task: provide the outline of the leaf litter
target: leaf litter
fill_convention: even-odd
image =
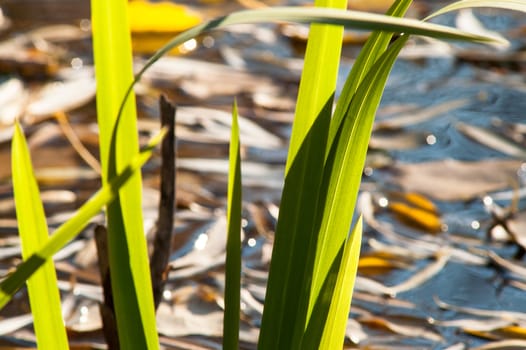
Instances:
[[[492,198],[505,208],[523,188],[521,173],[526,131],[521,122],[524,98],[495,116],[496,106],[508,96],[524,96],[526,85],[518,77],[525,70],[520,50],[481,53],[474,48],[415,38],[402,54],[404,58],[392,74],[370,144],[385,160],[367,164],[359,206],[367,223],[356,291],[348,324],[346,347],[364,349],[500,349],[524,347],[524,316],[519,292],[524,292],[525,269],[523,259],[515,254],[524,247],[522,232],[524,205],[519,199],[517,212],[497,218],[508,238],[500,241],[490,234],[496,217],[484,203],[484,198]],[[141,136],[157,129],[157,95],[162,92],[179,105],[176,130],[178,140],[176,220],[167,284],[157,319],[162,343],[166,348],[209,349],[220,348],[224,283],[226,160],[230,124],[229,108],[233,94],[238,96],[245,185],[243,234],[242,327],[242,348],[254,349],[261,315],[285,160],[287,139],[292,119],[300,61],[293,51],[291,42],[278,31],[266,28],[249,33],[232,29],[206,37],[184,56],[163,57],[146,75],[138,92]],[[98,154],[93,94],[94,86],[86,30],[76,25],[60,27],[55,25],[4,34],[0,47],[0,70],[8,73],[1,83],[0,160],[7,164],[12,120],[20,116],[29,137],[50,226],[54,227],[65,220],[99,184],[97,172],[91,169],[53,115],[67,112],[66,119],[78,142],[93,155]],[[102,298],[90,228],[61,252],[56,261],[63,298],[63,307],[73,347],[83,344],[92,349],[104,344],[97,304]],[[6,275],[19,261],[19,248],[14,221],[9,168],[0,170],[0,226],[0,270]],[[0,315],[0,345],[35,344],[24,290]],[[148,232],[155,226],[158,197],[158,156],[145,169],[144,211]],[[449,280],[450,275],[468,279],[465,270],[479,273],[479,282],[500,278],[504,284],[483,290],[485,306],[462,294],[462,285]],[[474,27],[489,24],[490,13],[461,14],[462,26]],[[225,51],[222,45],[235,37],[242,42]],[[190,3],[203,14],[211,4]],[[425,11],[428,3],[417,2],[414,11]],[[259,48],[248,50],[243,41],[251,46],[257,38]],[[276,42],[287,51],[275,52],[272,47]],[[408,86],[416,88],[409,94],[402,93]],[[483,60],[490,62],[487,67],[478,64]],[[137,55],[136,62],[139,67],[143,60]],[[17,52],[10,57],[1,53]],[[93,223],[102,223],[101,215]]]

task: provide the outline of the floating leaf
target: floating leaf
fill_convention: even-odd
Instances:
[[[476,161],[462,161],[450,159],[414,164],[407,164],[399,163],[394,168],[396,172],[392,179],[407,192],[416,192],[435,199],[448,201],[453,200],[468,200],[487,193],[508,187],[511,179],[515,178],[517,170],[521,167],[522,161],[491,159]]]
[[[201,17],[196,13],[184,6],[165,1],[157,2],[153,2],[142,0],[136,0],[128,2],[128,7],[129,23],[132,33],[157,32],[165,32],[174,33],[186,30],[198,24],[202,21]]]
[[[440,219],[437,214],[426,210],[421,209],[417,207],[413,207],[401,202],[391,202],[389,205],[389,209],[397,215],[401,220],[424,229],[432,233],[436,233],[441,231],[442,223]]]

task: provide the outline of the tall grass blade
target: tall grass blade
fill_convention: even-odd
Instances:
[[[97,112],[100,135],[100,152],[103,183],[108,183],[138,153],[138,137],[136,121],[135,99],[132,95],[127,99],[121,112],[120,104],[126,94],[126,90],[133,80],[130,36],[127,15],[127,0],[92,0],[93,43],[97,84]],[[118,332],[120,343],[123,349],[155,349],[159,347],[146,243],[144,234],[141,202],[142,185],[140,172],[136,172],[131,178],[119,191],[118,197],[107,206],[108,241],[109,259]]]
[[[240,237],[241,223],[242,199],[241,165],[237,103],[234,101],[232,116],[232,125],[230,145],[229,164],[228,195],[228,204],[227,213],[228,231],[226,251],[225,286],[225,307],[223,327],[223,349],[238,349],[239,339],[240,308],[241,268],[241,241]]]
[[[318,209],[318,215],[325,215],[320,221],[326,226],[332,221],[326,221],[325,218],[338,217],[342,218],[340,230],[332,231],[331,227],[322,226],[319,232],[318,244],[313,275],[312,290],[309,307],[309,315],[318,299],[318,296],[323,284],[327,283],[327,277],[330,268],[336,269],[339,264],[335,260],[346,238],[352,217],[353,208],[347,208],[348,203],[353,201],[347,198],[347,203],[339,203],[328,208],[325,202],[325,193]],[[352,119],[358,117],[348,114],[351,104],[368,103],[368,100],[360,101],[355,98],[356,91],[371,68],[386,49],[394,34],[387,32],[374,32],[365,44],[355,62],[352,69],[347,78],[336,107],[330,126],[327,151],[327,157],[338,141],[336,137],[339,129],[340,131],[345,117]],[[412,0],[396,0],[388,11],[387,15],[401,16],[405,13]],[[357,192],[360,183],[362,168],[359,162],[355,162],[356,168],[349,169],[352,173],[359,174],[358,181],[353,183],[351,187],[352,193]],[[333,170],[329,164],[326,168],[326,182],[333,176]],[[331,213],[329,208],[339,208],[344,209],[337,213]],[[383,90],[385,84],[380,84],[378,88]],[[374,118],[374,112],[367,117]],[[367,143],[364,150],[363,144],[360,149],[366,151]],[[362,126],[356,123],[356,129]],[[344,173],[339,176],[348,176]],[[333,196],[336,192],[328,195]],[[335,187],[334,191],[339,190]]]
[[[77,211],[74,216],[58,228],[43,246],[39,247],[33,254],[17,267],[17,269],[0,283],[0,310],[4,307],[16,292],[19,289],[23,286],[27,279],[35,273],[40,267],[63,247],[80,232],[81,232],[93,217],[99,213],[105,205],[115,198],[120,187],[128,181],[132,175],[139,171],[141,167],[150,157],[154,148],[163,139],[164,131],[151,140],[149,144],[137,155],[132,160],[119,175],[112,179],[109,183],[103,184],[102,188]]]
[[[334,288],[334,292],[327,317],[327,321],[324,326],[322,339],[319,348],[321,350],[342,349],[345,337],[345,333],[354,284],[358,266],[361,245],[363,224],[360,216],[344,246],[343,255]]]
[[[315,212],[319,189],[323,174],[323,167],[319,165],[324,163],[326,139],[331,116],[343,35],[343,27],[312,24],[310,30],[305,56],[304,68],[300,84],[285,173],[285,180],[270,267],[265,304],[259,340],[259,349],[300,349],[307,319],[310,294],[312,270],[317,239],[315,230],[317,216]],[[331,1],[316,1],[316,6],[327,6],[345,8],[347,2],[343,0]]]
[[[15,125],[15,130],[12,141],[12,162],[13,184],[17,218],[22,249],[22,256],[25,261],[47,242],[49,238],[45,214],[38,187],[33,171],[28,147],[22,130],[17,121]],[[67,336],[62,315],[59,291],[57,287],[57,278],[53,262],[50,260],[44,264],[41,270],[34,274],[27,282],[30,303],[34,321],[34,326],[37,340],[37,344],[40,349],[69,349]]]
[[[371,67],[376,61],[379,56],[384,52],[393,36],[393,32],[378,31],[373,32],[364,45],[355,61],[343,87],[338,100],[333,116],[333,120],[330,127],[328,144],[332,144],[337,131],[339,129],[344,116],[350,104],[356,90],[358,86]],[[413,0],[396,0],[391,6],[386,13],[387,16],[403,17]]]
[[[407,40],[407,35],[399,38],[373,65],[358,88],[332,145],[326,162],[318,213],[321,217],[318,235],[319,243],[317,248],[315,278],[313,283],[312,312],[306,332],[308,341],[304,345],[305,349],[316,349],[321,337],[321,332],[335,291],[336,275],[340,268],[340,261],[351,223],[359,188],[369,140],[376,111],[380,101],[389,73],[401,49]]]

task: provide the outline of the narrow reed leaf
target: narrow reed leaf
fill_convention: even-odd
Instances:
[[[324,326],[323,334],[319,349],[321,350],[342,349],[345,337],[345,333],[355,280],[359,260],[363,228],[362,217],[360,216],[344,246],[343,255],[337,277],[327,320]]]
[[[13,184],[17,218],[22,249],[22,256],[25,261],[47,242],[49,238],[45,214],[38,187],[33,171],[28,147],[22,130],[17,121],[15,125],[15,130],[12,141],[12,162]],[[69,349],[68,341],[62,317],[60,295],[58,290],[56,273],[53,262],[49,260],[44,264],[43,268],[36,273],[27,281],[29,297],[38,347],[42,349]]]
[[[74,216],[58,228],[43,246],[39,248],[29,257],[17,267],[17,269],[0,283],[0,310],[4,307],[11,298],[37,270],[48,260],[61,249],[80,232],[82,231],[92,218],[100,212],[105,205],[115,198],[120,187],[129,180],[132,175],[140,170],[141,166],[148,160],[153,152],[154,147],[160,142],[165,132],[163,131],[151,140],[149,144],[126,166],[124,170],[109,183],[103,184],[102,188],[79,209]]]
[[[481,8],[479,7],[497,8],[511,10],[515,11],[526,12],[526,2],[522,0],[464,0],[453,3],[441,8],[437,11],[425,18],[424,21],[443,14],[449,12],[467,8]]]
[[[225,283],[225,307],[223,327],[223,349],[239,349],[240,300],[241,258],[241,236],[242,187],[241,180],[241,165],[237,103],[234,101],[232,115],[232,127],[230,144],[229,165],[228,194],[227,221],[228,229],[226,252]]]
[[[314,261],[317,236],[315,230],[317,216],[315,212],[323,173],[326,140],[331,116],[343,35],[343,27],[312,24],[310,30],[305,56],[304,68],[301,79],[286,168],[285,180],[270,266],[268,283],[259,341],[259,349],[300,349],[308,315],[312,272]],[[346,0],[316,1],[316,6],[346,7]]]
[[[362,102],[355,99],[356,91],[371,68],[386,49],[393,35],[392,33],[379,31],[373,33],[363,47],[352,69],[347,78],[337,103],[331,123],[328,137],[327,158],[334,144],[337,133],[341,129],[344,118],[355,118],[347,113],[352,103],[356,104]],[[319,292],[326,281],[329,269],[333,265],[339,250],[346,238],[349,227],[342,226],[340,231],[329,233],[329,227],[322,227],[320,231],[313,275],[312,295],[310,299],[309,310],[313,308],[318,299]],[[412,0],[396,0],[387,12],[388,15],[401,16],[405,13]],[[324,199],[320,203],[319,214],[324,213],[325,217],[343,215],[344,221],[350,225],[354,208],[333,215],[328,211]],[[358,165],[356,169],[350,170],[360,175],[363,169]],[[332,175],[332,169],[328,167],[326,176],[328,180]],[[358,176],[358,183],[354,183],[353,192],[362,177]],[[340,203],[344,209],[348,203]],[[374,119],[374,112],[368,117]],[[383,90],[384,84],[378,87]],[[361,126],[357,124],[357,128]]]
[[[333,116],[329,132],[329,139],[328,144],[332,144],[337,131],[340,127],[341,122],[350,104],[356,90],[363,78],[377,59],[386,49],[393,36],[392,32],[374,31],[364,45],[354,63],[340,94]],[[403,17],[413,0],[396,0],[391,6],[386,13],[387,16]]]
[[[129,95],[120,111],[121,102],[126,94],[126,90],[133,80],[131,41],[127,15],[127,0],[91,0],[94,57],[97,83],[97,115],[100,134],[100,152],[103,184],[107,184],[114,176],[122,171],[126,165],[138,152],[138,135],[134,94]],[[142,213],[142,184],[140,172],[135,172],[131,178],[119,191],[118,197],[107,206],[108,245],[111,276],[119,339],[122,349],[155,349],[159,347],[151,282]]]
[[[318,242],[310,308],[313,310],[306,331],[306,341],[302,346],[306,349],[317,349],[325,320],[329,323],[328,314],[333,296],[336,291],[335,286],[346,239],[350,228],[355,206],[374,118],[390,71],[401,49],[407,40],[407,35],[400,38],[376,61],[360,84],[341,124],[326,161],[318,213],[321,222],[318,234]]]

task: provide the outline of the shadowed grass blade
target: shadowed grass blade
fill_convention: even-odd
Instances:
[[[91,0],[93,44],[97,85],[97,115],[100,134],[100,154],[102,169],[102,178],[104,185],[113,179],[138,152],[138,134],[136,120],[135,99],[132,93],[127,99],[121,112],[120,105],[133,79],[131,42],[127,14],[127,0]],[[125,349],[155,349],[159,347],[147,251],[142,214],[142,184],[140,172],[135,172],[131,178],[119,191],[118,197],[107,206],[108,248],[111,280],[120,345]]]
[[[136,156],[133,159],[122,172],[109,183],[103,185],[101,189],[78,210],[75,215],[56,230],[46,243],[21,264],[17,267],[16,271],[10,275],[0,283],[0,310],[4,307],[18,289],[22,287],[28,278],[81,231],[89,222],[92,218],[100,212],[105,205],[115,198],[120,187],[129,180],[132,175],[140,170],[141,166],[150,158],[154,148],[162,139],[164,132],[163,132],[151,140],[147,147]]]
[[[225,307],[223,327],[223,349],[238,349],[239,337],[240,308],[241,250],[241,241],[240,237],[241,223],[242,199],[241,166],[237,103],[234,102],[232,114],[232,127],[230,144],[229,165],[228,194],[228,206],[227,211],[228,231],[226,251],[225,290]]]
[[[300,349],[308,315],[311,283],[317,237],[315,230],[316,210],[320,184],[322,179],[326,140],[331,117],[332,107],[342,43],[343,27],[312,24],[310,30],[305,56],[304,68],[301,79],[287,162],[284,188],[282,194],[279,217],[276,230],[259,341],[259,349]],[[329,6],[345,8],[347,2],[343,0],[335,1],[317,1],[315,6]]]
[[[27,143],[18,121],[15,125],[15,130],[12,141],[12,162],[13,184],[17,218],[21,242],[23,259],[26,260],[47,242],[49,238],[45,214],[37,182],[34,175]],[[56,274],[53,262],[49,259],[44,266],[27,281],[29,297],[38,347],[44,349],[69,349],[67,336],[62,317],[61,305]]]

